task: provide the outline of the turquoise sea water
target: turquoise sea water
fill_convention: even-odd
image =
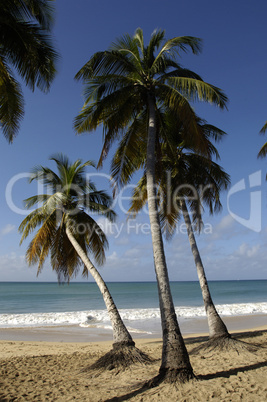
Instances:
[[[110,328],[109,320],[102,297],[96,285],[90,282],[74,283],[62,285],[55,283],[44,283],[36,282],[32,283],[0,282],[0,328],[48,326],[77,325],[84,327]],[[150,329],[160,318],[158,303],[157,284],[153,282],[134,282],[128,283],[116,282],[107,284],[120,312],[127,325],[133,328],[144,328],[149,324]],[[267,280],[258,280],[254,281],[210,281],[211,294],[221,316],[235,316],[247,314],[267,314]],[[200,289],[198,282],[171,282],[171,288],[177,315],[181,319],[194,319],[205,316]]]

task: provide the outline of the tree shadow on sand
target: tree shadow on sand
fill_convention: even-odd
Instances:
[[[195,343],[199,343],[199,345],[192,349],[190,353],[192,355],[197,355],[200,353],[214,353],[214,351],[220,352],[227,351],[234,351],[239,354],[250,353],[255,353],[258,351],[267,347],[267,342],[262,343],[258,344],[258,343],[247,342],[241,339],[244,338],[255,338],[262,335],[267,332],[266,330],[262,331],[243,332],[231,334],[215,337],[210,338],[206,337],[202,337],[202,343],[199,338]]]
[[[244,372],[255,370],[263,367],[267,367],[267,361],[263,361],[255,364],[243,366],[232,369],[217,372],[204,375],[199,375],[192,381],[203,381],[222,377],[224,378],[228,378],[239,373]],[[141,383],[138,388],[126,394],[120,396],[105,400],[105,402],[119,402],[128,400],[143,393],[144,392],[152,388],[151,383],[153,382],[154,378],[150,380]],[[135,385],[138,386],[138,384]]]
[[[243,338],[248,338],[250,339],[259,337],[267,333],[267,330],[258,330],[254,331],[240,332],[232,334],[233,339],[242,341]],[[197,344],[196,348],[197,347],[208,342],[210,338],[209,338],[209,335],[199,336],[190,337],[185,339],[185,343],[186,345]],[[260,344],[256,343],[251,343],[251,345],[256,347],[263,348],[267,347],[267,340],[263,343],[262,340]],[[243,342],[246,343],[248,342]]]
[[[206,381],[212,379],[223,377],[224,378],[228,378],[231,376],[265,367],[267,367],[267,360],[249,365],[241,366],[227,370],[221,371],[216,372],[203,375],[197,375],[193,381]],[[130,399],[143,393],[148,390],[150,390],[154,387],[158,386],[161,383],[158,380],[158,376],[157,376],[147,381],[143,381],[132,386],[133,390],[123,395],[106,400],[105,402],[116,402],[125,401]],[[243,338],[255,338],[262,335],[267,332],[267,331],[260,331],[246,332],[238,333],[234,335],[237,340],[242,343],[247,343],[240,340]],[[208,337],[199,337],[186,339],[186,344],[201,343],[207,341]],[[261,345],[257,344],[251,345],[263,348],[263,349],[267,347],[267,342],[266,342]],[[164,383],[164,378],[162,382]],[[249,346],[250,344],[246,344]]]
[[[249,338],[253,338],[261,336],[267,333],[267,330],[258,330],[254,331],[242,332],[234,334],[234,336],[236,339]],[[267,340],[264,342],[260,341],[262,342],[259,344],[255,343],[255,345],[262,347],[267,347]]]
[[[214,373],[203,375],[198,375],[197,378],[199,380],[208,380],[217,378],[221,377],[228,378],[233,375],[237,375],[238,373],[242,373],[258,369],[258,368],[267,367],[267,361],[263,361],[263,362],[256,363],[251,365],[243,366],[232,369],[221,371]]]

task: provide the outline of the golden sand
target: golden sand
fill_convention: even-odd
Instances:
[[[136,341],[136,346],[157,360],[150,366],[136,365],[124,371],[113,370],[104,372],[99,375],[80,371],[91,364],[111,348],[112,342],[68,343],[21,341],[0,341],[0,401],[104,401],[117,397],[117,400],[146,401],[232,401],[258,401],[263,402],[267,400],[267,328],[262,328],[234,334],[236,338],[249,343],[260,345],[256,352],[224,351],[201,352],[197,356],[190,355],[191,362],[198,379],[183,385],[162,384],[157,387],[143,392],[139,391],[143,382],[150,379],[158,373],[161,355],[161,339],[140,339]],[[187,347],[189,352],[207,338],[201,335],[186,338]]]

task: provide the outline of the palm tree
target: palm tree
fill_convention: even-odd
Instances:
[[[163,190],[167,183],[163,176],[160,183],[161,189],[166,195],[163,199],[161,214],[161,220],[165,233],[172,235],[179,219],[179,214],[181,210],[186,225],[191,249],[194,258],[209,326],[209,333],[210,339],[221,338],[229,338],[230,336],[224,323],[218,313],[213,302],[209,288],[203,264],[197,245],[188,208],[192,211],[193,219],[196,224],[196,229],[201,230],[203,205],[204,204],[208,207],[210,214],[221,210],[220,193],[222,189],[226,190],[230,183],[229,177],[219,165],[204,156],[184,149],[185,142],[180,150],[176,140],[180,137],[175,137],[174,148],[168,147],[168,153],[163,162],[166,170],[170,172],[171,179],[166,190]],[[208,124],[204,121],[199,120],[198,124],[200,129],[205,137],[212,137],[219,141],[225,133],[220,130],[216,127]],[[168,200],[166,191],[173,195],[178,188],[183,189],[184,194],[177,195],[178,200],[171,196]],[[220,157],[216,150],[210,143],[209,150],[218,158]]]
[[[218,313],[212,299],[201,257],[198,248],[188,208],[192,211],[193,219],[196,229],[201,230],[203,204],[207,205],[210,213],[217,212],[221,209],[220,196],[220,191],[227,188],[230,182],[229,177],[222,169],[221,167],[204,156],[195,154],[186,154],[184,151],[170,157],[170,167],[172,163],[173,168],[170,174],[171,177],[168,188],[164,189],[166,181],[161,180],[160,188],[163,193],[170,192],[169,200],[173,205],[166,204],[167,197],[164,197],[162,208],[160,212],[163,229],[167,235],[167,239],[171,237],[179,220],[180,213],[182,213],[186,226],[191,249],[194,258],[206,313],[208,321],[210,339],[216,339],[217,343],[219,338],[230,337],[227,328]],[[177,200],[173,195],[178,188],[182,190],[177,195]]]
[[[201,41],[197,38],[186,36],[166,40],[164,30],[153,31],[148,47],[144,45],[143,31],[139,28],[132,37],[127,34],[120,38],[106,51],[95,53],[76,75],[76,79],[82,79],[85,85],[85,102],[80,114],[76,117],[74,125],[77,133],[95,130],[99,125],[103,125],[104,135],[104,143],[99,163],[101,165],[113,142],[122,136],[129,127],[133,127],[142,114],[147,115],[145,135],[146,151],[146,159],[145,164],[149,214],[151,228],[155,270],[158,286],[163,338],[162,360],[159,376],[155,381],[166,379],[172,381],[180,380],[185,382],[194,376],[185,345],[181,335],[174,308],[170,287],[156,200],[155,183],[155,150],[160,139],[158,136],[159,108],[164,111],[171,110],[176,114],[186,127],[192,138],[197,137],[195,115],[188,101],[198,99],[213,103],[224,109],[227,99],[219,89],[203,81],[199,75],[183,67],[175,60],[180,51],[186,51],[189,47],[196,55],[200,50]]]
[[[220,189],[227,189],[230,182],[229,177],[220,166],[207,157],[194,153],[194,149],[186,149],[186,136],[181,125],[169,114],[165,119],[164,128],[168,127],[169,131],[168,144],[162,144],[160,156],[157,161],[156,178],[158,189],[158,203],[160,219],[162,230],[168,239],[172,238],[182,213],[186,225],[191,248],[197,270],[205,308],[208,320],[210,339],[230,336],[226,327],[219,315],[212,300],[203,264],[197,245],[187,205],[192,212],[195,225],[201,230],[203,204],[207,205],[210,213],[219,212],[221,208],[220,197]],[[116,183],[129,183],[131,172],[137,169],[145,158],[145,153],[142,149],[142,144],[136,145],[139,150],[138,158],[132,161],[132,166],[130,170],[128,161],[131,157],[131,151],[126,146],[126,141],[121,141],[112,161],[112,176]],[[203,141],[208,142],[209,153],[219,159],[219,154],[210,141],[210,137],[218,141],[225,135],[223,131],[212,125],[208,124],[202,119],[198,119],[199,132],[203,136]],[[134,217],[142,209],[147,201],[146,176],[144,175],[140,180],[134,191],[129,211]]]
[[[0,125],[7,140],[12,142],[19,129],[19,123],[23,116],[24,112],[24,101],[21,86],[15,77],[15,70],[29,88],[33,91],[37,87],[43,91],[47,91],[55,75],[55,63],[57,58],[57,54],[52,45],[50,33],[53,18],[52,17],[53,13],[52,0],[0,0],[0,113]]]
[[[207,146],[209,157],[197,153],[196,149],[186,137],[183,126],[168,112],[164,117],[164,123],[161,128],[169,131],[168,142],[161,144],[161,149],[157,151],[156,173],[157,193],[157,201],[161,227],[168,241],[172,237],[181,215],[183,215],[187,228],[191,248],[196,266],[209,326],[210,339],[206,342],[191,350],[191,354],[197,354],[201,351],[213,352],[215,350],[233,350],[240,352],[248,351],[254,353],[258,348],[254,345],[247,344],[231,336],[217,311],[212,300],[202,260],[197,245],[193,229],[201,230],[202,223],[203,204],[207,206],[210,213],[219,212],[221,208],[220,197],[221,190],[227,189],[230,182],[229,175],[225,173],[219,165],[212,161],[213,155],[219,160],[219,155],[217,150],[210,141],[210,137],[219,142],[226,133],[201,119],[197,118],[197,122],[200,136]],[[145,154],[142,137],[137,135],[134,145],[138,152],[137,157],[133,159],[133,149],[127,146],[127,136],[132,135],[129,131],[121,141],[111,163],[113,179],[116,187],[129,182],[133,172],[144,164]],[[147,201],[146,175],[144,174],[134,189],[129,212],[133,218],[143,208]],[[137,129],[142,131],[143,122],[141,118]],[[188,207],[193,215],[193,226],[189,215]]]
[[[25,204],[28,209],[40,203],[42,204],[30,213],[19,226],[19,230],[22,234],[21,243],[38,227],[40,227],[28,247],[26,257],[28,265],[38,264],[37,276],[41,271],[45,261],[50,251],[50,262],[53,270],[57,273],[59,281],[64,280],[69,281],[78,271],[81,265],[84,264],[83,275],[91,274],[96,282],[103,297],[112,324],[115,355],[110,354],[93,367],[99,368],[111,361],[115,364],[116,356],[116,351],[125,347],[131,347],[134,355],[138,355],[138,349],[134,348],[134,343],[122,320],[106,284],[89,258],[88,253],[92,254],[98,264],[103,264],[105,257],[105,250],[108,246],[107,238],[97,222],[86,212],[104,216],[113,222],[116,214],[110,209],[112,199],[103,191],[97,191],[95,185],[85,179],[85,167],[95,165],[90,161],[83,163],[80,159],[71,164],[66,156],[60,155],[50,158],[57,163],[58,174],[48,168],[39,166],[34,169],[30,178],[30,182],[36,180],[45,184],[50,193],[36,195],[25,200]],[[145,356],[141,351],[138,359]]]

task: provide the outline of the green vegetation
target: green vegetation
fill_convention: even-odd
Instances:
[[[19,82],[15,77],[15,71],[28,87],[33,91],[36,87],[45,92],[49,89],[50,85],[54,78],[56,72],[55,65],[57,58],[57,53],[53,47],[50,32],[53,20],[53,9],[52,4],[53,0],[41,1],[43,0],[0,0],[0,126],[6,139],[10,142],[12,142],[19,129],[19,125],[24,113],[24,100],[21,86]]]

